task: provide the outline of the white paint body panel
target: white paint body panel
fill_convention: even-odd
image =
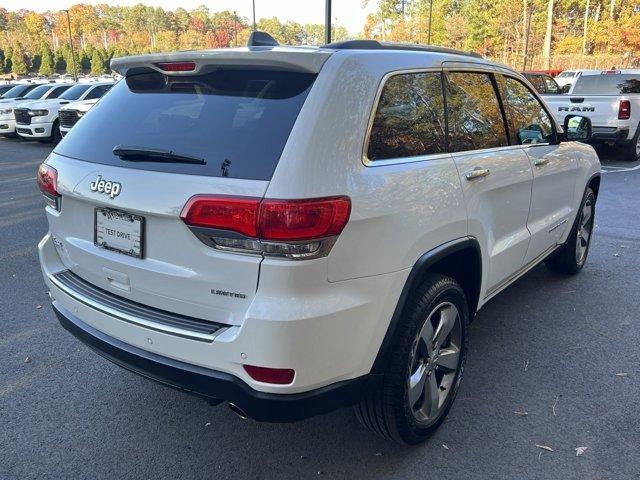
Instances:
[[[410,271],[420,256],[452,240],[475,236],[481,248],[483,269],[479,307],[491,288],[518,271],[532,254],[549,243],[564,240],[570,221],[553,236],[542,234],[560,214],[572,220],[588,179],[600,169],[592,147],[567,143],[543,151],[555,160],[537,174],[531,164],[536,154],[520,147],[422,157],[369,164],[363,157],[367,127],[382,80],[388,72],[416,69],[482,65],[492,71],[506,71],[503,67],[478,59],[461,63],[456,55],[405,51],[335,51],[307,49],[275,49],[278,55],[244,49],[223,54],[184,54],[198,63],[218,58],[225,64],[265,65],[320,72],[298,117],[270,182],[171,174],[94,164],[53,154],[46,162],[58,170],[58,188],[62,195],[62,212],[46,209],[50,230],[39,246],[43,274],[56,302],[96,329],[127,343],[178,360],[237,375],[255,390],[294,394],[367,374],[371,369]],[[348,195],[352,203],[351,219],[326,258],[295,261],[217,251],[201,243],[178,218],[189,197],[205,193],[293,199]],[[136,302],[172,312],[224,323],[230,327],[211,343],[198,342],[116,320],[79,303],[52,284],[50,276],[67,268],[96,286]],[[93,246],[93,211],[96,206],[109,206],[146,217],[146,258],[139,260]],[[292,385],[268,385],[250,380],[241,363],[296,370]],[[98,177],[123,184],[121,193],[114,199],[90,190],[89,183]],[[139,63],[183,58],[178,54],[117,61],[123,71]],[[468,183],[463,174],[477,166],[491,169],[490,177]],[[218,297],[209,292],[215,288],[247,294],[245,299]],[[109,280],[118,271],[118,286]]]

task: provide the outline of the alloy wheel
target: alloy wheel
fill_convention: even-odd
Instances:
[[[576,239],[576,261],[578,265],[582,265],[586,259],[587,252],[593,228],[593,204],[591,198],[588,198],[583,206],[578,223],[578,229]]]
[[[407,383],[409,404],[414,418],[422,424],[431,424],[437,420],[455,386],[456,374],[459,369],[462,337],[462,330],[460,314],[455,305],[450,302],[443,302],[432,310],[414,341],[411,366]]]

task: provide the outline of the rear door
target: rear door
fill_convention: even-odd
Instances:
[[[62,195],[60,214],[49,214],[50,230],[66,267],[85,280],[102,289],[146,305],[189,316],[230,324],[240,323],[256,292],[261,256],[243,255],[211,248],[181,221],[180,214],[190,198],[200,193],[262,198],[315,75],[263,70],[214,70],[204,74],[175,77],[148,71],[132,75],[115,85],[63,139],[47,162],[58,170],[58,187]],[[129,147],[172,152],[184,158],[175,161],[168,158],[123,155],[121,151]],[[116,146],[120,148],[120,154],[113,153]],[[190,163],[192,157],[203,161]]]
[[[533,92],[517,78],[508,76],[498,76],[499,85],[508,120],[513,144],[521,145],[528,156],[534,176],[531,197],[531,205],[527,225],[531,238],[524,263],[529,263],[553,249],[575,215],[574,195],[578,164],[569,151],[570,146],[557,144],[555,128],[551,116]]]
[[[488,266],[487,281],[484,289],[487,295],[499,289],[510,277],[522,267],[530,236],[526,226],[531,196],[532,174],[529,159],[520,146],[510,146],[503,115],[496,91],[492,72],[450,71],[446,73],[447,83],[447,104],[449,139],[449,147],[459,172],[467,209],[468,221],[468,233],[479,240],[484,255],[483,264]]]

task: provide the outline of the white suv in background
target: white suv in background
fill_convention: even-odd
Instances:
[[[15,135],[15,122],[14,109],[33,101],[41,99],[47,99],[56,98],[66,90],[70,85],[55,83],[49,83],[45,84],[25,84],[17,85],[5,93],[5,95],[0,100],[0,134],[7,135]]]
[[[49,230],[39,245],[40,262],[55,312],[64,328],[105,357],[141,375],[206,398],[213,403],[226,402],[240,415],[263,421],[292,421],[351,405],[364,425],[385,437],[406,443],[421,442],[442,423],[456,395],[466,359],[469,322],[484,304],[541,261],[560,273],[578,273],[587,258],[600,179],[600,164],[592,146],[572,141],[589,139],[589,120],[578,116],[567,118],[564,128],[558,126],[542,100],[521,75],[499,64],[449,49],[350,41],[319,47],[281,47],[259,32],[249,48],[136,56],[112,60],[112,68],[125,76],[65,137],[39,169],[38,182],[45,198]]]
[[[74,101],[96,98],[100,98],[113,84],[113,82],[98,82],[94,83],[77,83],[56,98],[31,103],[14,109],[14,114],[16,122],[16,132],[25,139],[35,139],[43,141],[52,141],[57,144],[61,137],[59,129],[58,113],[61,107]]]
[[[64,137],[75,124],[95,105],[99,98],[93,98],[95,99],[77,101],[62,107],[59,111],[59,128],[62,137]],[[105,90],[104,94],[109,90]]]

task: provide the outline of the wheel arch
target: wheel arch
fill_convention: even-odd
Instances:
[[[422,282],[427,273],[438,273],[449,276],[458,282],[462,288],[467,298],[470,318],[474,317],[479,301],[482,277],[482,260],[479,242],[474,237],[464,237],[439,246],[422,255],[415,263],[408,276],[399,298],[386,333],[372,368],[372,373],[379,373],[383,371],[387,361],[397,328],[401,320],[411,294]]]
[[[595,173],[589,180],[587,184],[588,187],[592,189],[597,201],[600,185],[601,177],[600,173]]]

